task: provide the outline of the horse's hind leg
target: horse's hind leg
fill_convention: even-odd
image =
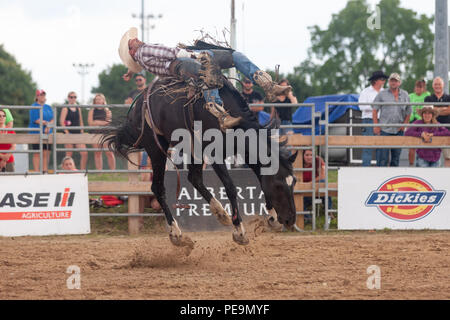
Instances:
[[[168,143],[162,139],[158,139],[164,151],[164,154],[154,142],[145,149],[147,151],[152,163],[153,171],[152,191],[155,195],[165,215],[165,217],[169,227],[169,236],[172,243],[177,246],[187,247],[192,250],[194,246],[193,241],[188,237],[183,235],[166,202],[166,195],[164,183],[165,169],[167,159],[165,154],[168,148]]]
[[[239,244],[244,245],[248,244],[249,240],[246,234],[242,219],[240,215],[238,210],[237,199],[237,191],[235,186],[230,176],[225,164],[220,164],[214,163],[212,166],[217,175],[222,182],[225,188],[227,196],[230,201],[232,209],[232,222],[234,227],[233,234],[233,240]]]
[[[265,197],[266,205],[266,209],[268,212],[268,216],[264,219],[264,223],[268,226],[270,230],[275,231],[280,231],[283,229],[283,225],[278,222],[278,215],[272,204],[272,202],[269,196],[263,190]],[[256,165],[249,165],[249,166],[253,171],[258,179],[261,186],[262,187],[263,187],[261,179],[260,167]]]
[[[218,200],[213,197],[213,196],[205,186],[203,182],[203,173],[201,164],[191,164],[187,166],[189,171],[188,175],[188,179],[193,186],[198,190],[205,200],[209,203],[211,212],[214,214],[220,223],[226,226],[231,226],[232,222],[229,216]]]

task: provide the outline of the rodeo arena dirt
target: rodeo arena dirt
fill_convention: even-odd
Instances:
[[[132,237],[128,236],[67,236],[35,238],[1,238],[0,249],[0,299],[141,299],[248,300],[352,299],[450,299],[449,279],[450,243],[448,232],[425,232],[333,232],[325,234],[266,233],[252,235],[249,246],[241,246],[234,243],[227,232],[189,233],[196,246],[188,256],[184,250],[171,245],[166,233],[159,232]],[[67,282],[71,274],[66,271],[73,264],[80,268],[80,289],[68,289]],[[380,285],[379,289],[366,285],[371,274],[367,269],[374,264],[380,268]]]

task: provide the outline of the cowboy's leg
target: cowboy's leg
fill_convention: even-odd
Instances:
[[[235,50],[232,54],[233,62],[237,69],[256,84],[262,87],[265,92],[267,99],[272,102],[276,100],[276,96],[284,94],[287,95],[292,88],[289,86],[281,86],[274,82],[271,76],[266,72],[261,70],[246,56],[242,53]]]

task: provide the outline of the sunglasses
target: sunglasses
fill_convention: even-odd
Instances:
[[[69,98],[74,99],[78,98],[76,97],[78,96],[69,96]]]

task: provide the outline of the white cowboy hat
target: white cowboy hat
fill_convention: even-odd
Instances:
[[[128,67],[128,69],[135,73],[139,73],[143,68],[135,61],[134,60],[129,53],[128,41],[131,39],[137,38],[138,36],[138,32],[137,28],[133,27],[132,27],[122,36],[119,47],[119,55],[124,65]]]

